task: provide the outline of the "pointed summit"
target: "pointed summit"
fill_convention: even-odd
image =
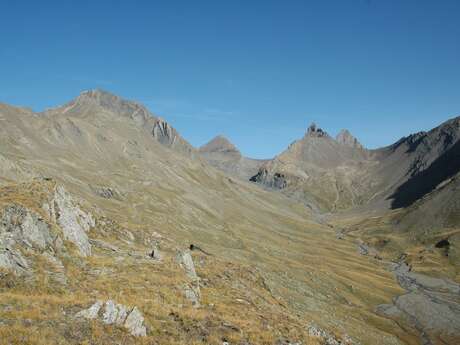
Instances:
[[[82,91],[79,96],[65,105],[52,109],[47,110],[43,114],[46,116],[69,116],[94,118],[99,116],[112,119],[116,119],[116,117],[122,117],[130,119],[138,126],[149,132],[156,141],[163,145],[188,156],[193,156],[196,150],[184,139],[180,135],[167,121],[154,115],[144,106],[134,101],[128,100],[106,91],[99,89]]]
[[[96,101],[101,104],[113,102],[114,100],[118,101],[122,99],[118,96],[107,91],[100,89],[92,89],[90,90],[86,90],[82,91],[78,97],[78,98],[83,99],[91,99]]]
[[[50,109],[43,112],[44,115],[60,115],[65,114],[69,115],[96,114],[101,110],[107,111],[114,114],[132,118],[138,125],[142,126],[146,125],[153,116],[144,106],[136,102],[124,99],[109,92],[99,89],[82,91],[79,96],[62,106]]]
[[[144,106],[134,101],[126,100],[116,95],[104,90],[98,89],[83,91],[76,100],[76,103],[83,105],[89,105],[91,104],[96,105],[105,109],[125,116],[134,117],[141,122],[144,123],[148,118],[153,116]]]
[[[239,150],[238,150],[234,144],[229,141],[226,137],[222,135],[218,135],[206,144],[200,147],[200,152],[211,152],[232,153],[236,153],[240,154]]]
[[[358,140],[346,129],[342,129],[337,135],[336,137],[336,141],[341,144],[347,146],[355,148],[363,149],[364,148]]]
[[[170,125],[167,121],[160,117],[156,117],[142,105],[134,101],[126,100],[109,92],[99,89],[83,91],[76,100],[76,103],[90,105],[95,105],[111,112],[132,118],[139,126],[143,127],[151,132],[153,138],[161,144],[185,155],[192,155],[195,150],[186,140],[182,138],[175,128]]]

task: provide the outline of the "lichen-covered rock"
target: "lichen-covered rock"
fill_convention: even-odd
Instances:
[[[103,316],[102,321],[107,324],[113,324],[116,322],[118,314],[118,310],[115,304],[112,300],[108,300],[105,304],[105,310]]]
[[[13,271],[16,275],[21,275],[29,272],[30,268],[29,264],[23,256],[19,248],[24,247],[35,249],[44,250],[53,244],[53,239],[49,230],[49,225],[37,214],[20,205],[13,204],[7,206],[1,211],[0,224],[0,267]]]
[[[96,319],[98,316],[98,314],[103,304],[103,302],[101,301],[97,301],[90,307],[79,312],[75,315],[77,318]]]
[[[51,218],[59,225],[63,232],[64,239],[74,243],[78,248],[81,255],[86,256],[91,255],[91,245],[89,241],[87,233],[91,228],[95,226],[95,221],[93,217],[90,213],[84,212],[62,186],[57,186],[55,190],[54,195],[50,203],[44,203],[43,208],[49,212]]]
[[[146,327],[143,325],[144,319],[137,307],[134,307],[127,317],[124,325],[130,332],[133,336],[146,336]]]
[[[125,322],[128,315],[129,309],[128,311],[127,307],[121,304],[117,304],[117,309],[118,311],[117,316],[115,322],[118,325],[123,325]]]
[[[146,336],[147,330],[144,324],[144,317],[137,307],[131,308],[117,303],[112,300],[109,300],[104,303],[102,301],[98,301],[89,308],[83,310],[74,315],[78,318],[95,319],[99,317],[99,312],[104,304],[104,310],[101,319],[105,324],[122,326],[128,330],[131,335],[139,337],[140,336]]]
[[[21,242],[30,247],[41,249],[44,249],[53,242],[49,229],[49,225],[38,215],[22,206],[13,204],[8,206],[2,211],[2,215],[0,223],[0,234],[11,233],[16,241]]]
[[[199,283],[199,278],[196,272],[192,257],[189,249],[185,251],[179,251],[176,256],[177,261],[185,271],[186,274],[190,281],[189,283],[185,284],[184,288],[184,293],[186,298],[191,301],[194,306],[200,306],[200,299],[201,295]]]
[[[29,269],[28,263],[22,255],[20,251],[14,248],[15,244],[14,240],[11,238],[11,234],[8,234],[8,237],[0,237],[0,267],[9,270],[13,271],[15,274],[20,275],[27,273]]]
[[[181,251],[177,253],[176,259],[183,269],[185,270],[186,274],[191,280],[195,280],[199,279],[196,273],[195,268],[191,254],[189,250],[185,250],[187,251]]]

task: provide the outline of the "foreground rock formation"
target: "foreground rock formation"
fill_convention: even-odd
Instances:
[[[190,300],[194,306],[199,306],[200,302],[201,293],[200,292],[200,279],[196,273],[195,268],[192,257],[190,251],[185,251],[183,252],[178,252],[176,257],[177,261],[181,266],[184,270],[189,280],[189,282],[185,284],[184,289],[185,294],[186,298]]]
[[[13,202],[8,202],[9,197],[28,193],[21,188],[27,188],[20,186],[3,191],[5,200],[0,206],[0,268],[11,270],[19,275],[28,275],[33,274],[29,256],[42,256],[58,268],[63,266],[58,256],[67,251],[64,244],[66,240],[74,245],[82,256],[87,256],[91,254],[91,246],[88,239],[87,232],[95,225],[95,221],[90,213],[84,212],[62,186],[56,186],[53,182],[45,183],[41,186],[37,180],[36,184],[42,194],[41,203],[32,208]],[[65,278],[59,279],[64,282]]]
[[[98,318],[103,306],[104,306],[103,313],[100,317],[105,324],[122,326],[128,330],[130,334],[136,337],[145,337],[147,332],[144,324],[144,319],[141,313],[137,307],[128,307],[124,305],[116,303],[111,300],[109,300],[104,303],[100,301],[95,302],[94,304],[87,309],[80,311],[74,316],[78,318],[94,319]]]

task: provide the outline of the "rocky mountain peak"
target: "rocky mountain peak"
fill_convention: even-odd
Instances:
[[[59,116],[66,115],[82,117],[95,117],[102,113],[105,116],[118,116],[127,118],[131,120],[138,126],[144,129],[150,133],[156,141],[165,146],[190,156],[195,150],[187,141],[182,138],[175,128],[163,119],[154,115],[144,106],[134,101],[128,100],[101,89],[95,89],[83,91],[79,96],[70,102],[62,106],[52,109],[47,110],[43,114],[49,116]]]
[[[134,101],[126,100],[118,96],[106,91],[99,89],[83,91],[77,99],[75,103],[82,104],[95,104],[103,108],[111,111],[117,113],[127,116],[131,116],[135,115],[137,116],[142,115],[143,118],[146,119],[152,115],[145,107],[138,103]]]
[[[138,125],[142,126],[146,125],[153,116],[144,106],[136,102],[124,99],[109,92],[98,89],[83,91],[78,97],[64,105],[52,109],[48,109],[40,114],[47,115],[74,115],[76,116],[84,114],[95,114],[102,110],[110,112],[114,114],[130,118],[135,121]]]
[[[329,135],[324,130],[318,127],[315,123],[311,123],[306,132],[306,136],[313,137],[326,137]]]
[[[96,101],[100,103],[111,103],[115,101],[120,101],[121,99],[120,97],[107,91],[100,89],[92,89],[90,90],[85,90],[81,92],[78,98],[81,99],[91,99]]]
[[[341,144],[343,145],[352,147],[357,148],[363,148],[363,147],[359,141],[346,129],[342,129],[337,135],[336,137],[336,141]]]
[[[218,135],[206,144],[200,147],[200,152],[220,152],[239,153],[239,151],[234,144],[229,141],[226,137],[222,135]]]

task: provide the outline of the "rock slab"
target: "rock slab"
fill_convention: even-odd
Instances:
[[[107,302],[98,301],[88,308],[81,311],[74,316],[78,318],[95,319],[101,319],[105,324],[122,326],[128,330],[131,335],[138,337],[146,336],[147,330],[144,324],[144,317],[137,307],[132,308],[115,302],[112,300],[105,301]],[[99,315],[102,311],[102,316]]]

